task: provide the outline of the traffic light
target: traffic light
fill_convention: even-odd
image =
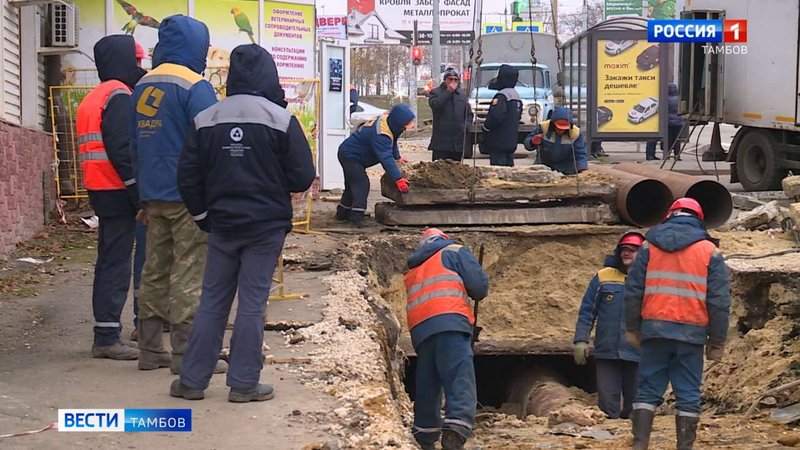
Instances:
[[[414,65],[419,65],[421,64],[422,56],[423,56],[422,52],[422,48],[418,46],[415,46],[411,48],[411,53],[412,61]]]
[[[512,2],[512,14],[516,16],[520,16],[523,12],[527,10],[528,6],[528,1],[530,0],[524,0],[520,1],[516,1]]]

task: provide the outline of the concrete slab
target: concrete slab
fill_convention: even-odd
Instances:
[[[376,221],[386,225],[412,226],[435,225],[441,226],[464,225],[510,225],[587,223],[608,224],[618,222],[618,219],[609,206],[604,204],[581,206],[564,206],[537,208],[531,207],[517,207],[483,206],[479,208],[469,207],[431,208],[402,208],[390,203],[378,203],[375,208]]]
[[[549,185],[523,189],[505,189],[477,188],[471,191],[467,189],[441,189],[413,188],[407,193],[401,194],[393,183],[382,177],[381,182],[381,194],[401,206],[485,203],[483,204],[514,203],[527,201],[531,202],[554,199],[574,199],[613,198],[616,194],[616,188],[611,185],[589,185],[585,184]]]

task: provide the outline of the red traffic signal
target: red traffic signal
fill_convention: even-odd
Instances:
[[[411,52],[412,62],[414,65],[419,65],[421,64],[422,56],[422,48],[418,46],[415,46],[411,48]]]

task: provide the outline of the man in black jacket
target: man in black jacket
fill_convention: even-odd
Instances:
[[[481,146],[482,152],[489,154],[491,166],[505,166],[514,167],[513,155],[517,147],[518,139],[519,122],[522,114],[522,101],[515,88],[519,74],[518,70],[511,66],[505,64],[500,66],[497,77],[488,85],[489,89],[498,91],[494,97],[488,111],[487,117],[483,125],[483,134]]]
[[[200,303],[194,319],[180,377],[170,387],[171,396],[202,400],[217,361],[233,299],[237,291],[239,300],[231,343],[231,357],[227,380],[230,391],[228,398],[231,402],[265,401],[274,397],[272,385],[258,383],[262,366],[263,320],[273,272],[287,233],[291,230],[292,212],[290,193],[307,191],[316,176],[308,143],[297,119],[285,110],[286,103],[272,56],[260,46],[252,44],[238,46],[232,51],[226,89],[228,97],[196,116],[178,167],[178,185],[185,204],[201,229],[209,232],[207,260]]]
[[[428,148],[433,151],[432,160],[448,159],[461,162],[464,151],[464,143],[467,125],[472,123],[473,114],[467,103],[467,96],[463,93],[460,83],[460,74],[455,68],[449,67],[444,71],[442,84],[429,93],[429,103],[433,116],[433,126],[432,137]]]
[[[77,126],[84,185],[87,189],[91,205],[99,219],[97,254],[92,295],[94,320],[94,343],[92,349],[92,357],[122,360],[138,359],[138,351],[131,343],[120,340],[120,318],[127,297],[131,273],[131,257],[137,212],[140,208],[138,191],[130,152],[130,91],[145,72],[137,67],[135,42],[131,36],[113,35],[99,39],[94,48],[95,63],[101,83],[83,99],[77,110]]]

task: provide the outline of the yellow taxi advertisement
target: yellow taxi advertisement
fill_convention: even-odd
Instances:
[[[659,64],[660,50],[658,44],[650,43],[645,40],[597,40],[597,130],[601,133],[654,133],[659,131],[660,114],[665,105],[660,105],[659,92]]]

